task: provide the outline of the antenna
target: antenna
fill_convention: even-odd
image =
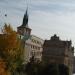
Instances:
[[[26,9],[28,15],[28,0],[26,0]]]
[[[28,11],[28,0],[26,0],[27,9]]]
[[[31,0],[26,0],[26,10],[28,11],[30,3],[31,3]]]

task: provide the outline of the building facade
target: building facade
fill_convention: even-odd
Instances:
[[[72,46],[71,41],[66,41],[60,40],[60,39],[57,35],[53,35],[55,36],[52,36],[50,40],[45,40],[44,44],[43,45],[42,61],[43,60],[48,62],[51,63],[63,64],[69,67],[69,69],[70,75],[72,74],[73,68],[73,62],[74,52],[74,48]]]
[[[44,40],[34,35],[31,35],[30,37],[26,42],[25,46],[27,51],[25,55],[27,55],[24,57],[28,57],[24,59],[27,59],[27,63],[29,61],[32,56],[34,56],[34,60],[37,61],[41,61],[42,56],[42,52],[43,48],[42,48]]]
[[[73,74],[75,74],[75,57],[74,55],[73,66]]]

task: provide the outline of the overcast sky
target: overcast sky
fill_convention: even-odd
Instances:
[[[0,0],[0,27],[2,26],[4,22],[10,23],[14,28],[16,31],[16,27],[20,26],[22,23],[23,17],[26,10],[27,5],[28,3],[29,11],[28,9],[29,19],[29,26],[32,30],[32,34],[37,35],[37,36],[42,38],[45,39],[51,39],[49,38],[55,34],[58,34],[56,35],[60,36],[61,39],[66,40],[72,40],[74,47],[75,45],[75,0]],[[6,14],[7,14],[7,17],[3,16]]]

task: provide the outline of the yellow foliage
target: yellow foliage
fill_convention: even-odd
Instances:
[[[17,34],[12,28],[10,25],[7,25],[5,24],[2,30],[3,34],[3,39],[1,39],[3,43],[3,44],[6,48],[7,49],[13,49],[17,47],[18,47],[19,43],[19,41],[17,39]]]
[[[3,61],[4,60],[0,58],[0,75],[12,75],[10,73],[6,68],[6,63],[7,62]]]
[[[20,40],[18,40],[17,35],[17,34],[12,28],[10,25],[5,24],[2,30],[3,34],[2,33],[2,37],[0,37],[0,49],[6,50],[10,52],[11,53],[13,53],[15,49],[18,49],[20,45]]]
[[[6,60],[6,63],[7,61],[9,65],[10,63],[10,67],[15,69],[17,65],[16,62],[18,61],[16,60],[20,61],[17,59],[20,59],[22,55],[23,51],[21,48],[21,42],[19,38],[17,36],[16,30],[15,32],[10,25],[5,24],[2,30],[3,35],[2,33],[0,36],[0,53],[1,53],[0,57],[4,57],[2,58]],[[0,75],[1,75],[1,74],[0,73]]]

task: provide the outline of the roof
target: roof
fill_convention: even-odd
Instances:
[[[60,39],[57,35],[53,35],[55,36],[52,36],[50,40],[46,40],[44,41],[44,45],[42,46],[52,46],[50,47],[54,46],[65,47],[65,46],[69,47],[71,45],[71,41],[66,41],[60,40]]]
[[[19,28],[25,28],[23,27],[29,28],[28,25],[28,11],[27,9],[24,15],[22,25],[17,28],[21,27]]]
[[[35,35],[31,35],[31,37],[34,37],[39,39],[43,41],[45,41],[43,39]]]

